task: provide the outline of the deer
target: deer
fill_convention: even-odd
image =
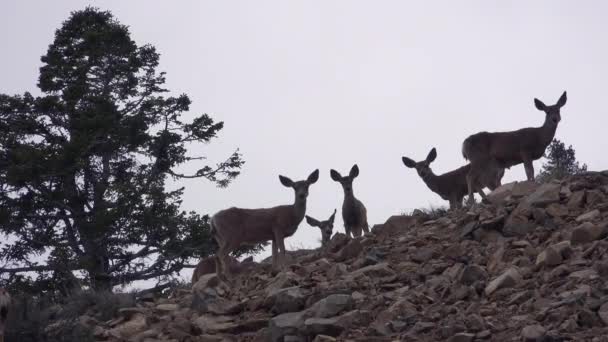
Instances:
[[[474,177],[472,173],[478,172],[490,163],[496,163],[503,168],[508,168],[523,163],[528,181],[534,181],[534,171],[533,162],[543,156],[547,147],[553,139],[558,125],[561,120],[560,110],[566,104],[567,94],[565,90],[558,100],[556,104],[548,106],[538,99],[534,98],[535,107],[545,113],[545,121],[541,127],[529,127],[507,132],[480,132],[467,137],[462,144],[462,156],[471,162],[470,178]],[[481,191],[480,195],[484,194],[479,187],[474,185],[474,180],[468,180],[469,203],[472,204],[472,195],[474,191]]]
[[[309,174],[308,179],[294,182],[286,176],[279,175],[279,179],[282,185],[293,189],[295,196],[294,204],[283,205],[270,208],[252,209],[245,209],[233,207],[217,212],[211,219],[211,231],[218,245],[216,272],[221,279],[226,279],[230,276],[227,264],[229,253],[244,245],[249,245],[272,241],[272,265],[275,270],[283,269],[285,258],[285,252],[284,239],[293,235],[304,218],[306,210],[306,204],[310,185],[316,183],[319,177],[318,169]]]
[[[435,192],[443,199],[449,201],[450,209],[458,209],[462,208],[463,198],[468,192],[467,176],[471,169],[471,164],[465,165],[455,170],[439,175],[435,175],[429,165],[437,158],[437,149],[433,147],[424,160],[417,162],[407,157],[403,156],[402,161],[406,167],[415,169],[420,177],[431,191]],[[481,187],[487,187],[491,190],[498,188],[501,184],[501,180],[504,175],[504,169],[499,167],[496,163],[489,163],[485,169],[480,169],[482,172],[475,174],[475,184]]]
[[[197,282],[200,277],[206,274],[216,273],[216,264],[217,262],[215,257],[208,257],[200,260],[193,272],[191,282],[193,285]],[[228,260],[227,265],[229,269],[229,273],[233,274],[237,274],[242,273],[249,269],[256,264],[251,256],[239,262],[235,257],[229,256],[227,260]]]
[[[11,301],[11,298],[7,290],[3,288],[0,288],[0,342],[4,342],[5,331],[7,318]]]
[[[342,209],[342,214],[346,235],[349,237],[359,237],[362,235],[362,231],[369,232],[369,226],[367,220],[367,212],[365,207],[362,202],[355,197],[353,191],[353,181],[359,174],[359,169],[356,163],[351,169],[348,176],[343,176],[337,171],[333,169],[330,170],[330,175],[333,180],[341,184],[344,191],[344,199]]]
[[[307,222],[310,226],[319,228],[321,230],[322,236],[321,244],[323,248],[328,244],[331,238],[332,234],[334,221],[337,210],[335,209],[331,216],[327,220],[323,221],[319,221],[316,219],[307,215],[305,217]]]

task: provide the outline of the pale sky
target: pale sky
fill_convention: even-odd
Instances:
[[[140,45],[151,43],[161,54],[159,71],[167,71],[167,88],[176,94],[187,93],[193,102],[190,115],[205,113],[226,124],[218,139],[201,150],[213,161],[222,160],[239,146],[246,161],[240,177],[227,189],[219,189],[204,180],[185,181],[184,209],[208,214],[232,206],[255,208],[292,203],[293,191],[280,185],[278,173],[300,181],[316,168],[321,172],[319,181],[310,188],[307,214],[323,220],[342,204],[343,189],[328,176],[332,167],[344,174],[357,162],[361,172],[354,184],[355,195],[367,206],[370,225],[383,222],[391,215],[428,205],[448,205],[422,183],[414,170],[405,168],[400,159],[404,155],[419,161],[435,146],[439,155],[431,167],[438,175],[466,164],[461,155],[461,143],[468,135],[481,131],[511,130],[543,124],[544,114],[534,108],[533,97],[553,105],[565,89],[569,96],[555,137],[575,147],[578,159],[594,170],[608,169],[606,130],[605,92],[608,81],[608,1],[352,1],[74,1],[8,1],[1,4],[0,29],[3,38],[0,59],[0,93],[35,92],[40,60],[68,12],[92,5],[111,11],[120,22],[129,26],[134,40]],[[287,249],[318,247],[321,232],[303,222],[297,233],[286,241]],[[503,182],[526,179],[523,165],[508,169]],[[334,230],[343,232],[342,221],[338,213]],[[540,170],[541,161],[536,161],[535,169]]]

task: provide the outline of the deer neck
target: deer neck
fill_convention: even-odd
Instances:
[[[294,217],[298,223],[299,222],[302,221],[305,215],[306,209],[306,199],[301,199],[296,196],[296,198],[293,205],[292,205]]]
[[[356,201],[356,197],[354,195],[354,191],[350,190],[352,191],[348,192],[345,189],[344,194],[344,202],[348,204],[353,203]]]
[[[431,191],[438,193],[439,189],[437,180],[437,176],[431,171],[427,176],[421,177],[424,182]]]
[[[541,141],[542,143],[545,147],[549,145],[553,139],[555,135],[557,127],[557,124],[548,119],[546,119],[543,125],[539,128]]]

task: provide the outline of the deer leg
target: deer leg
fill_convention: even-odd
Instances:
[[[273,268],[276,268],[277,264],[278,252],[278,245],[276,241],[276,238],[273,238],[272,241],[272,264]]]
[[[281,270],[283,267],[285,253],[284,248],[284,243],[282,234],[278,231],[274,231],[273,249],[273,253],[277,252],[276,257],[276,264],[273,264],[273,267],[277,270]]]
[[[534,169],[533,164],[531,159],[528,159],[524,160],[524,166],[528,182],[529,181],[533,181],[534,179]]]
[[[227,280],[230,275],[226,262],[229,253],[226,245],[223,242],[219,247],[218,251],[216,255],[216,273],[218,277],[223,280]]]
[[[348,238],[351,238],[351,227],[346,225],[344,226],[346,235]]]
[[[473,171],[473,167],[471,167],[471,169],[467,175],[466,176],[467,185],[468,189],[468,206],[473,206],[474,202],[474,198],[473,179],[472,173]]]
[[[284,244],[284,239],[282,236],[278,241],[280,253],[280,263],[279,265],[281,271],[285,266],[286,264],[286,252]]]

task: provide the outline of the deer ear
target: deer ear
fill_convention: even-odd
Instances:
[[[427,163],[431,163],[432,162],[436,159],[437,155],[437,152],[435,148],[432,148],[432,149],[429,153],[426,158]]]
[[[546,105],[541,101],[536,98],[534,100],[535,105],[538,110],[545,111],[546,107]]]
[[[305,215],[307,223],[311,226],[318,227],[320,223],[320,222],[313,218],[307,215]]]
[[[307,181],[309,184],[313,184],[316,183],[319,177],[319,171],[318,169],[314,171],[308,176]]]
[[[279,176],[280,181],[284,186],[288,187],[292,187],[294,183],[293,182],[292,180],[287,177],[280,175]]]
[[[338,171],[331,169],[330,171],[330,175],[333,181],[339,182],[340,181],[342,177]]]
[[[359,174],[359,169],[356,163],[351,169],[349,173],[349,177],[354,178],[356,178]]]
[[[566,103],[567,99],[567,94],[565,90],[559,99],[556,105],[559,107],[563,107]]]
[[[416,164],[417,163],[413,160],[409,158],[404,156],[403,158],[402,156],[402,161],[405,166],[409,168],[415,168]]]

